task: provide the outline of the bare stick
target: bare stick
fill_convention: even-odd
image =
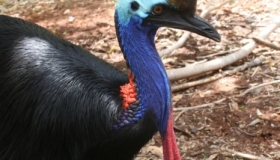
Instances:
[[[264,59],[262,59],[257,58],[252,61],[241,66],[234,68],[236,69],[226,71],[222,73],[219,73],[211,77],[209,77],[195,81],[181,84],[174,86],[172,86],[172,92],[175,92],[188,88],[203,84],[211,82],[221,78],[225,76],[226,75],[231,75],[239,71],[243,71],[248,68],[249,68],[262,64],[263,60]]]
[[[236,156],[249,159],[252,160],[271,160],[273,159],[262,157],[261,157],[249,154],[240,152],[225,148],[221,148],[215,145],[212,145],[211,148],[217,149],[221,151],[230,153],[233,155],[231,156]]]
[[[271,48],[276,50],[280,50],[280,47],[275,44],[269,42],[257,37],[253,37],[252,39],[257,43]]]
[[[266,52],[262,53],[263,55],[276,54],[280,54],[280,51],[272,51],[270,52]]]
[[[201,105],[197,106],[189,107],[185,107],[173,108],[174,111],[190,110],[198,109],[208,107],[212,107],[216,104],[220,104],[222,102],[226,100],[226,98],[225,98],[218,100],[211,103]]]
[[[203,11],[200,15],[202,18],[205,18],[207,15],[208,14],[214,10],[215,10],[223,6],[232,1],[233,0],[230,0],[223,2],[216,6],[209,8],[208,9]]]
[[[194,137],[194,135],[193,135],[189,132],[186,130],[184,130],[179,127],[175,125],[172,127],[176,130],[181,132],[190,137]]]
[[[248,89],[242,93],[236,96],[236,97],[240,97],[244,96],[251,91],[258,88],[269,85],[273,84],[280,83],[280,80],[276,80],[271,82],[261,84],[257,86],[252,87]]]
[[[235,48],[235,49],[224,51],[223,51],[216,53],[205,56],[202,56],[196,58],[202,59],[216,56],[222,55],[233,52],[239,50],[239,48]]]
[[[253,136],[251,137],[256,136],[258,135],[256,134],[252,134],[245,131],[244,131],[238,127],[237,129],[241,132],[247,134],[245,135]]]
[[[190,36],[190,32],[185,31],[184,33],[177,42],[170,47],[169,47],[166,49],[159,52],[159,54],[161,57],[167,55],[171,53],[176,49],[182,47],[185,42],[189,37]]]
[[[190,36],[190,32],[184,32],[184,33],[177,42],[177,43],[174,44],[170,47],[166,49],[159,52],[160,57],[161,56],[164,56],[171,53],[176,49],[182,47],[185,42],[189,37]],[[216,9],[219,8],[224,5],[230,2],[232,0],[227,0],[229,1],[226,1],[218,5],[208,9],[202,12],[200,15],[201,18],[205,18],[207,14]]]
[[[181,90],[196,86],[207,83],[214,81],[223,77],[223,74],[219,73],[220,74],[217,74],[211,77],[209,77],[195,81],[181,84],[174,86],[172,86],[172,92],[177,92]]]
[[[217,58],[213,60],[200,64],[194,65],[190,65],[183,68],[167,70],[167,73],[171,81],[177,80],[189,77],[207,72],[219,69],[231,64],[247,56],[247,55],[253,51],[257,45],[253,40],[250,42],[241,48],[241,49],[234,53],[220,58]],[[280,26],[280,21],[270,25],[267,27],[261,32],[259,37],[265,39],[276,29]]]
[[[175,123],[179,118],[185,111],[186,110],[182,110],[176,117],[174,120]]]

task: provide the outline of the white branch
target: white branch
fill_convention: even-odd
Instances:
[[[249,68],[262,64],[263,60],[264,59],[257,58],[252,61],[244,64],[244,65],[234,68],[236,69],[224,71],[223,73],[219,73],[214,75],[215,76],[209,77],[195,81],[185,83],[176,85],[172,85],[172,92],[180,91],[181,90],[192,87],[203,84],[211,82],[221,78],[227,75],[231,75],[235,73],[240,71],[244,71],[245,69]]]
[[[243,47],[238,51],[232,54],[219,58],[200,64],[194,65],[190,65],[183,68],[168,70],[167,71],[168,76],[171,81],[177,80],[192,76],[219,69],[231,64],[245,57],[250,53],[254,50],[253,49],[258,45],[252,40],[248,44]],[[280,21],[270,25],[263,30],[258,37],[265,39],[276,29],[280,26]]]

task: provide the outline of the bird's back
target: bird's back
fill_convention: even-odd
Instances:
[[[144,118],[135,125],[127,127],[118,131],[112,130],[112,125],[121,113],[122,100],[120,96],[120,86],[128,82],[127,76],[125,74],[81,48],[54,35],[43,28],[31,23],[15,18],[8,17],[1,15],[0,20],[0,130],[0,160],[59,160],[108,159],[131,159],[133,155],[137,153],[142,146],[149,140],[156,130],[152,117],[148,112]],[[143,128],[143,123],[147,123],[147,120],[150,125]],[[130,145],[135,143],[135,147]],[[122,154],[121,150],[126,150]],[[139,142],[134,140],[138,138]]]

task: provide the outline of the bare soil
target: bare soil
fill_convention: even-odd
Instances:
[[[272,159],[280,159],[280,119],[276,119],[280,117],[280,84],[275,84],[256,89],[241,97],[234,97],[250,87],[280,78],[280,53],[264,46],[259,45],[248,57],[220,71],[246,63],[257,57],[262,57],[266,60],[264,64],[230,76],[226,76],[219,80],[178,92],[173,94],[173,108],[195,106],[210,103],[225,98],[225,101],[205,108],[174,112],[177,139],[181,154],[184,160],[237,160],[247,159],[227,152],[230,150]],[[34,22],[48,29],[54,33],[88,50],[122,70],[126,71],[126,65],[117,42],[114,27],[114,9],[115,1],[111,0],[65,0],[47,1],[43,0],[21,4],[17,6],[10,5],[4,6],[8,9],[5,14]],[[242,47],[253,36],[257,36],[264,27],[272,23],[280,12],[280,0],[246,0],[241,2],[237,1],[222,7],[210,13],[207,18],[218,30],[222,37],[222,42],[218,43],[193,34],[185,43],[184,47],[176,50],[172,55],[162,58],[167,69],[178,68],[202,60],[200,57],[224,51]],[[147,160],[162,159],[160,136],[156,134],[149,144],[141,150],[135,160]],[[182,33],[182,31],[163,28],[158,33],[156,40],[158,51],[176,42]],[[211,3],[207,0],[200,0],[198,8],[198,13],[207,6],[213,6],[222,2],[222,0],[217,0]],[[279,46],[280,42],[280,28],[270,35],[269,40]],[[176,82],[172,85],[198,79],[194,77]],[[264,115],[258,115],[257,109]]]

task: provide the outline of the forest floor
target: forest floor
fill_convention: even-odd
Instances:
[[[253,90],[241,97],[236,96],[253,86],[280,79],[280,52],[265,46],[259,45],[249,56],[225,68],[210,74],[217,73],[249,62],[258,57],[265,59],[264,64],[230,75],[226,75],[221,79],[173,93],[173,108],[186,108],[211,103],[215,101],[222,100],[218,103],[203,108],[174,111],[175,124],[177,140],[183,160],[241,160],[246,159],[244,155],[240,155],[236,152],[274,159],[280,159],[280,84],[269,85]],[[54,33],[86,49],[122,70],[126,71],[126,65],[116,39],[113,16],[115,1],[111,0],[63,0],[57,1],[36,0],[32,3],[20,3],[16,6],[12,5],[3,5],[7,10],[3,10],[4,14],[22,18],[38,24],[48,29]],[[167,69],[183,67],[192,63],[203,60],[205,56],[224,51],[239,49],[247,43],[254,36],[258,36],[262,29],[276,20],[276,15],[280,16],[280,0],[239,0],[221,7],[210,13],[206,18],[216,28],[222,37],[222,41],[218,43],[194,34],[187,40],[182,48],[175,50],[172,54],[162,58]],[[153,139],[144,147],[135,160],[147,160],[162,159],[161,143],[159,135],[155,135]],[[175,43],[184,32],[164,28],[159,30],[156,39],[157,49],[161,50]],[[213,6],[222,2],[222,0],[200,0],[197,11],[199,14],[204,6]],[[280,28],[270,35],[268,40],[280,46]],[[171,83],[174,85],[196,80],[198,76]],[[205,59],[212,59],[219,57],[213,55]]]

